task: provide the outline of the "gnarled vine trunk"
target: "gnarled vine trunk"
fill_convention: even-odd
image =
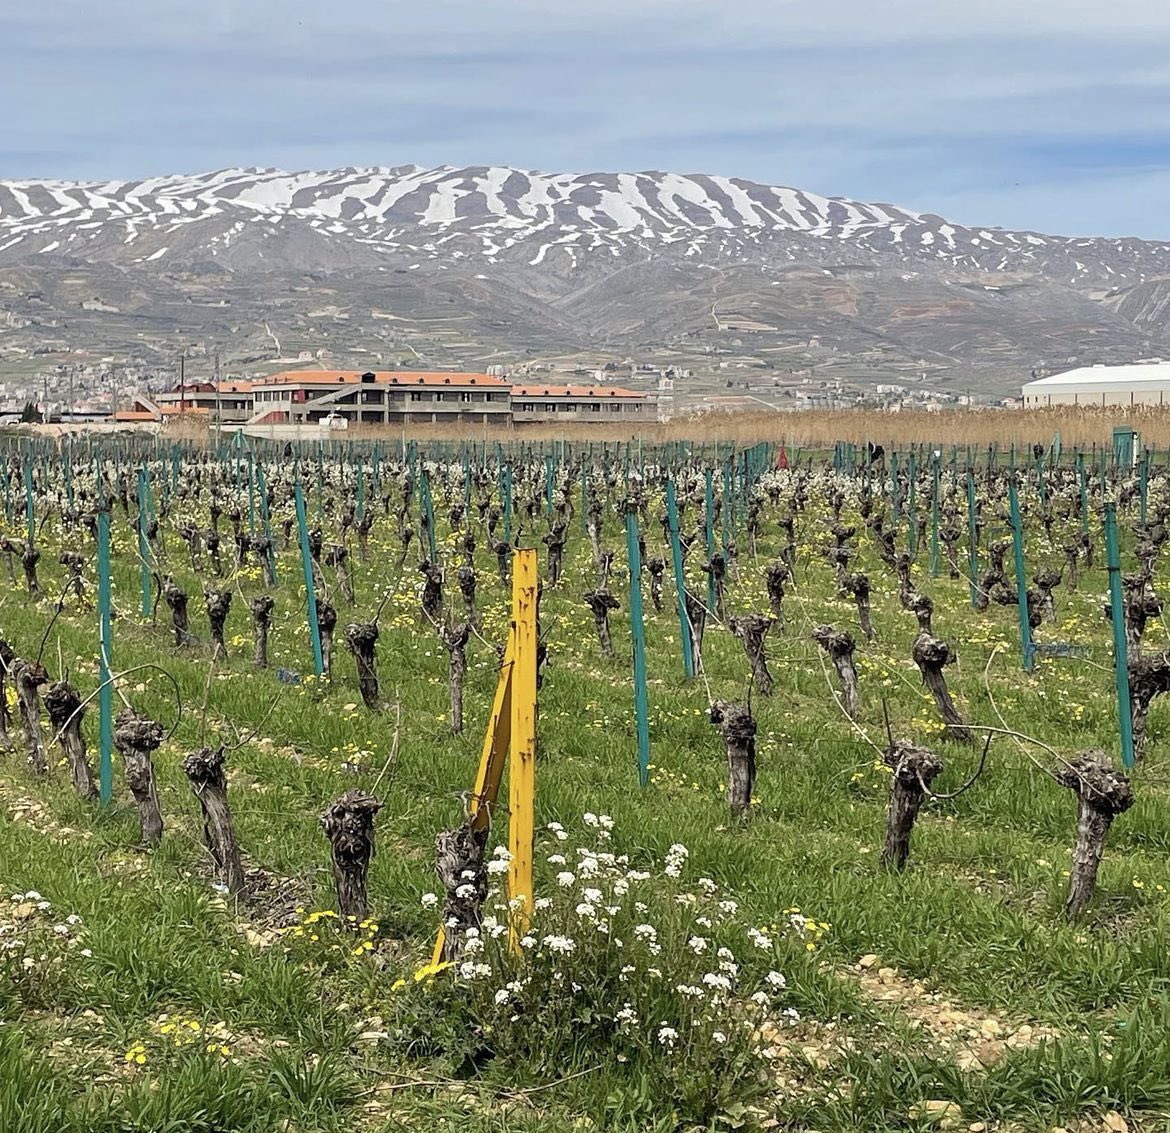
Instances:
[[[212,858],[219,878],[233,896],[244,889],[244,873],[227,796],[227,782],[224,767],[224,750],[202,747],[189,753],[183,761],[183,770],[200,805],[203,819],[203,833],[204,843]]]
[[[748,705],[717,700],[709,710],[709,721],[718,728],[725,745],[728,765],[728,798],[731,811],[734,815],[747,816],[750,811],[756,773],[756,755],[755,740],[757,726]]]
[[[884,753],[883,760],[892,771],[890,797],[887,812],[886,830],[882,856],[883,864],[900,871],[904,868],[909,855],[911,836],[925,794],[933,780],[943,769],[942,761],[935,753],[904,741],[892,743]]]
[[[162,743],[164,732],[160,724],[128,708],[121,710],[116,719],[113,738],[115,748],[122,757],[127,784],[138,808],[141,840],[145,846],[155,846],[162,840],[163,824],[152,758],[152,754]]]
[[[1077,920],[1095,894],[1096,878],[1110,827],[1115,817],[1131,807],[1134,801],[1130,780],[1111,766],[1105,751],[1088,750],[1070,759],[1057,773],[1058,781],[1076,793],[1078,800],[1078,821],[1065,910],[1070,920]]]
[[[375,852],[374,819],[383,805],[372,796],[356,788],[351,788],[330,805],[321,817],[321,825],[331,847],[331,858],[338,906],[342,924],[348,931],[356,931],[368,916],[367,878],[369,866]]]
[[[82,700],[77,690],[69,682],[62,680],[50,685],[45,691],[43,700],[50,723],[66,756],[74,788],[81,797],[92,800],[98,796],[98,788],[87,757],[87,749],[81,727],[85,712]]]

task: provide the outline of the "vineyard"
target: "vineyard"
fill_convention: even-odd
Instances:
[[[856,445],[788,452],[778,445],[373,443],[301,447],[19,440],[3,450],[0,762],[0,1129],[32,1133],[380,1133],[392,1130],[788,1130],[1149,1131],[1170,1128],[1170,775],[1164,773],[1170,638],[1162,614],[1170,517],[1170,466],[1149,452]],[[530,677],[535,688],[535,790],[516,783],[518,734],[498,795],[484,786],[484,761],[508,754],[499,698],[521,720]]]

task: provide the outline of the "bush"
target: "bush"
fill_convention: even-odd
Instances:
[[[827,927],[790,912],[780,929],[745,924],[735,900],[708,878],[684,881],[688,850],[677,843],[669,849],[660,868],[638,869],[607,849],[612,821],[586,815],[595,827],[595,844],[566,853],[560,844],[568,838],[561,826],[551,823],[546,835],[556,843],[542,863],[553,876],[542,883],[531,917],[490,895],[481,928],[470,932],[463,958],[456,964],[424,966],[411,981],[400,981],[399,1036],[418,1054],[426,1036],[455,1062],[468,1066],[494,1059],[509,1067],[556,1077],[610,1062],[606,1069],[650,1085],[657,1103],[675,1107],[682,1117],[700,1122],[768,1088],[785,1029],[800,1020],[799,1013],[785,1002],[786,979],[774,966],[783,953],[804,952]],[[509,855],[501,846],[487,868],[497,878],[506,872]]]

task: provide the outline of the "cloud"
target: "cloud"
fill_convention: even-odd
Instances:
[[[0,123],[0,175],[113,178],[236,165],[509,164],[548,170],[654,169],[715,172],[954,215],[954,220],[1056,231],[1170,237],[1170,225],[1156,199],[1170,171],[1170,7],[1141,0],[982,0],[978,5],[912,0],[841,0],[830,6],[783,0],[593,0],[570,6],[535,0],[322,3],[305,0],[106,0],[101,4],[57,0],[5,19],[6,66],[0,74],[0,101],[18,111]]]

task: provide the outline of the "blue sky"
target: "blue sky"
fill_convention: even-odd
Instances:
[[[839,0],[828,5],[780,0],[438,0],[351,0],[330,4],[300,0],[1,0],[0,177],[125,178],[253,165],[298,169],[358,165],[502,164],[569,172],[658,169],[718,173],[872,201],[889,201],[962,221],[1062,233],[1170,238],[1170,6],[1153,0]]]

